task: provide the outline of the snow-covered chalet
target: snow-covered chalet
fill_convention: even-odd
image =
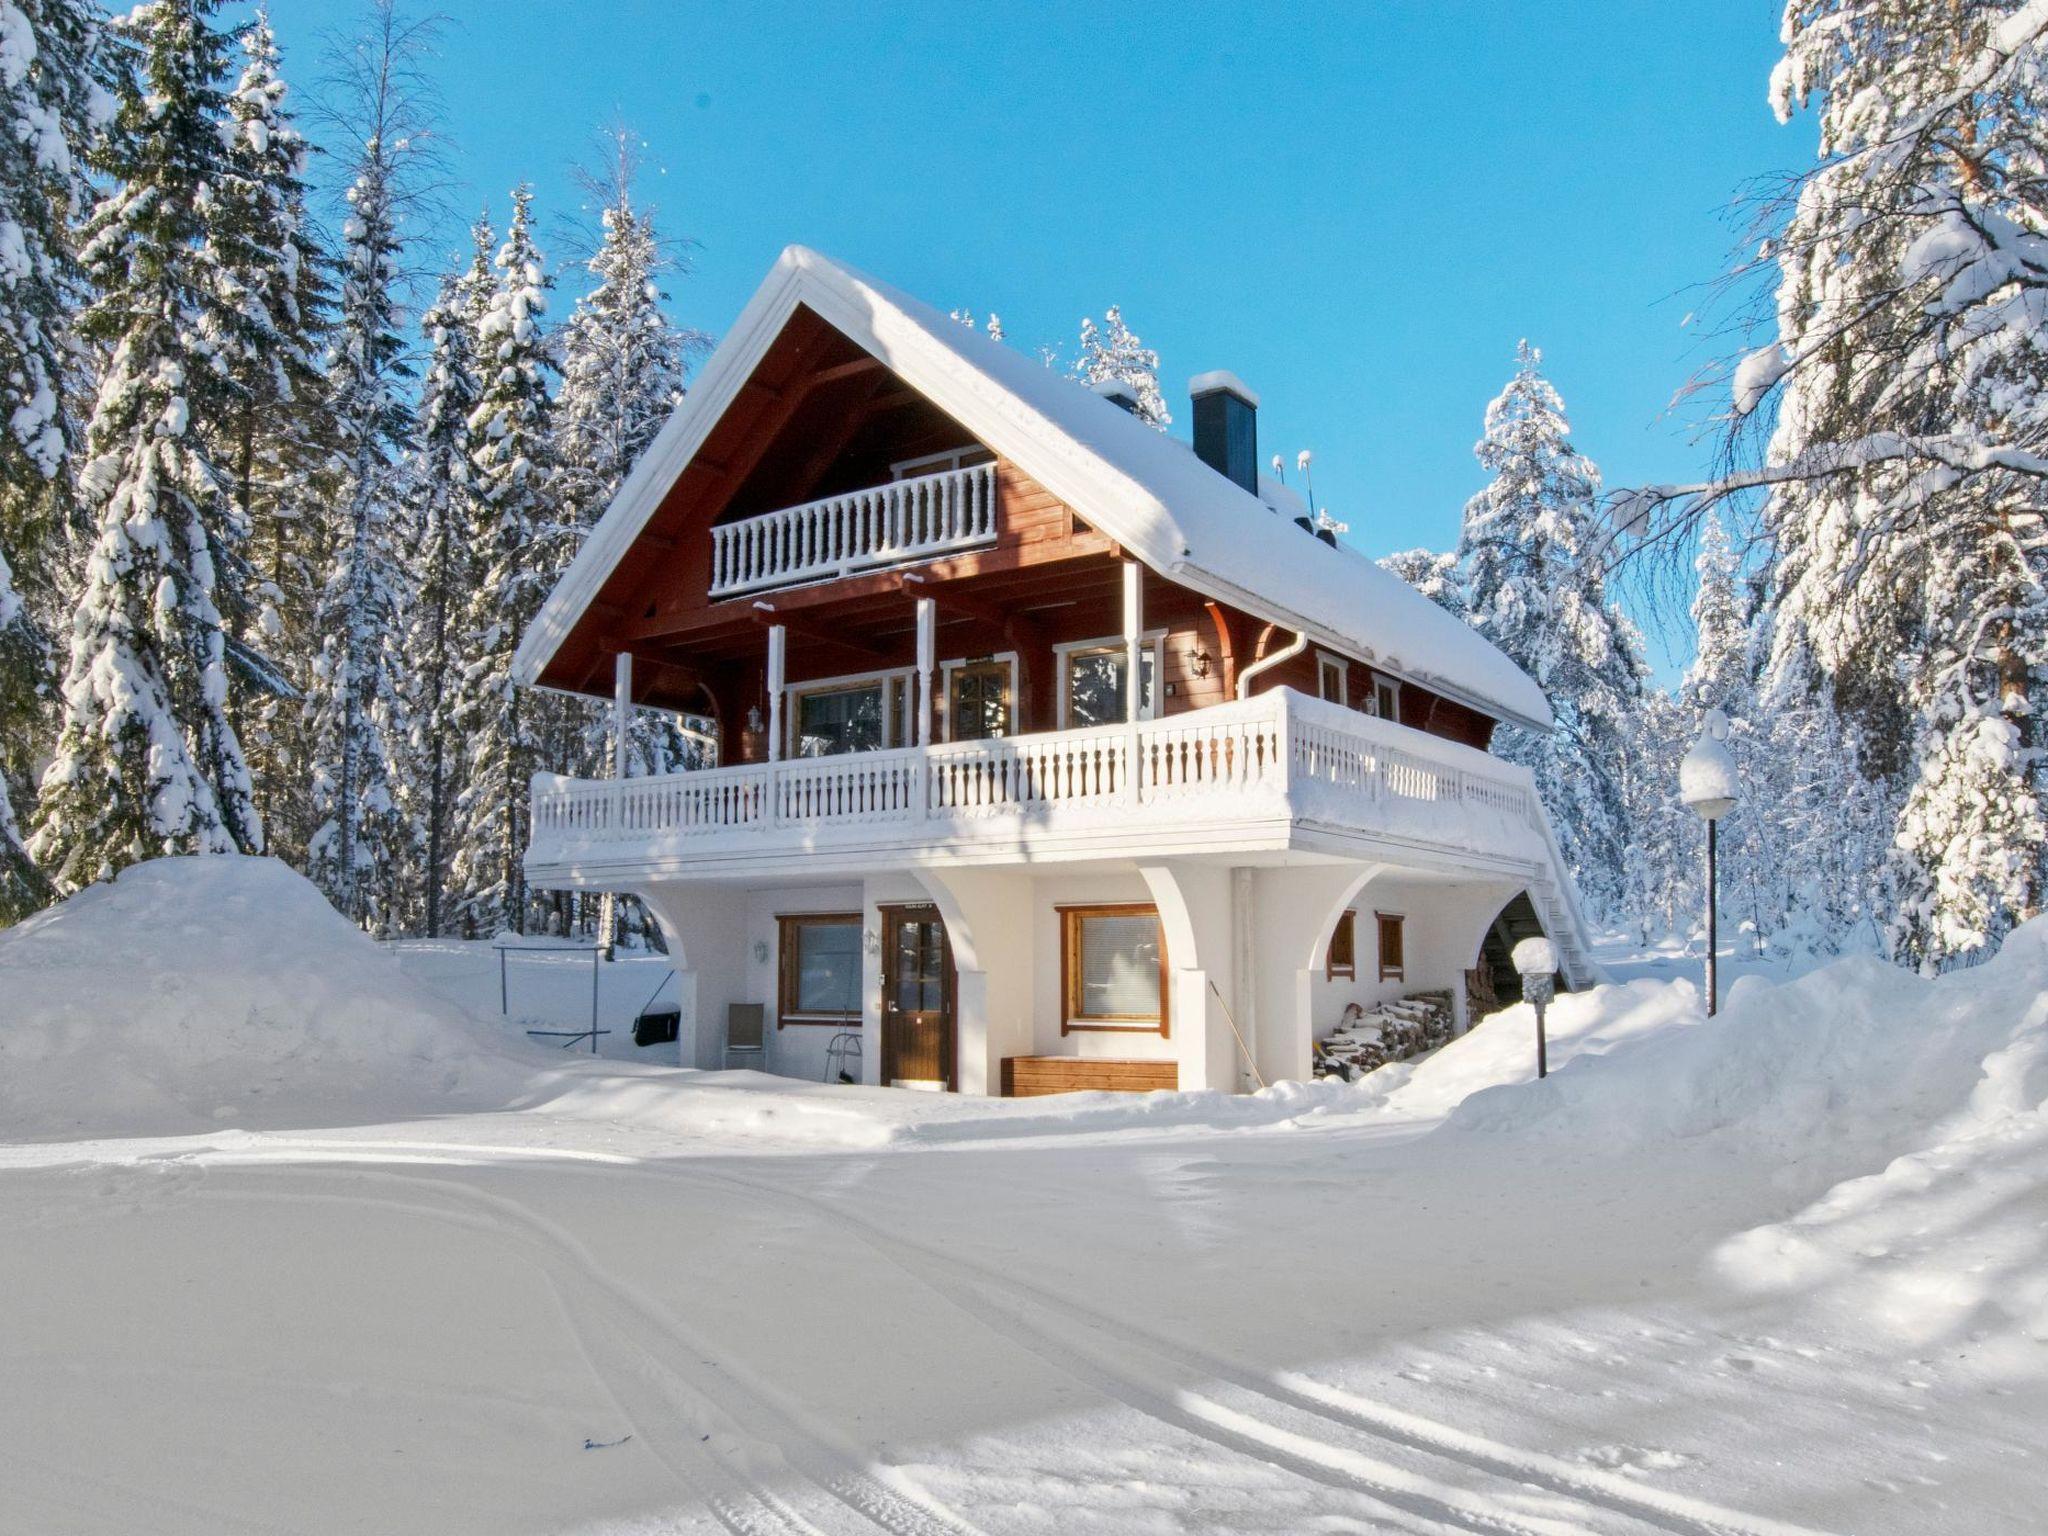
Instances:
[[[1592,976],[1576,897],[1527,773],[1487,752],[1497,724],[1550,727],[1541,691],[1489,643],[1374,563],[1314,532],[1297,497],[1259,473],[1256,395],[1226,372],[1192,381],[1192,445],[1150,428],[1127,407],[826,256],[795,246],[782,255],[523,638],[516,682],[715,721],[716,767],[655,777],[535,780],[526,871],[535,887],[633,892],[659,917],[680,974],[682,1063],[719,1067],[737,1037],[746,1063],[813,1080],[832,1073],[975,1093],[1242,1086],[1310,1075],[1313,1044],[1347,1013],[1420,992],[1446,996],[1461,1019],[1513,982],[1506,947],[1539,929],[1557,942],[1568,986]]]

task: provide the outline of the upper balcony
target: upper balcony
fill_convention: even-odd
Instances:
[[[712,528],[711,576],[706,596],[721,599],[759,593],[929,559],[995,543],[997,536],[997,468],[989,462],[899,480],[763,513]]]

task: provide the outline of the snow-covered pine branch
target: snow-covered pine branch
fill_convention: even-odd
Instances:
[[[1108,382],[1126,383],[1137,398],[1137,417],[1162,432],[1173,421],[1158,385],[1159,360],[1156,351],[1145,346],[1125,323],[1119,306],[1110,305],[1099,328],[1093,318],[1083,318],[1080,330],[1080,355],[1073,368],[1074,377],[1091,386]]]

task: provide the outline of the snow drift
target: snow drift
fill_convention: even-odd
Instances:
[[[1544,1138],[1593,1140],[1614,1150],[1682,1138],[1721,1134],[1780,1160],[1825,1155],[1862,1160],[1919,1146],[1965,1105],[1985,1077],[1988,1060],[2044,1028],[2043,995],[2048,993],[2048,920],[2017,929],[1998,956],[1978,967],[1928,981],[1871,957],[1848,957],[1784,985],[1748,978],[1734,986],[1719,1017],[1658,1030],[1594,1059],[1574,1059],[1541,1084],[1502,1085],[1470,1094],[1449,1117],[1450,1128]],[[1640,989],[1632,986],[1596,994],[1611,1010]],[[2038,1104],[2048,1084],[2037,1080],[2020,1092]]]
[[[1438,1134],[1509,1138],[1608,1157],[1685,1142],[1765,1166],[1798,1205],[1787,1217],[1725,1238],[1712,1253],[1719,1280],[1749,1294],[1800,1292],[1837,1309],[1848,1331],[1887,1330],[1921,1350],[1964,1339],[1978,1368],[2009,1378],[2038,1369],[2038,1348],[2048,1340],[2048,918],[2016,929],[1996,957],[1977,967],[1927,981],[1870,958],[1844,959],[1783,986],[1752,979],[1737,985],[1720,1017],[1704,1020],[1688,985],[1644,983],[1602,990],[1578,1002],[1582,1041],[1614,1034],[1631,1016],[1652,1026],[1598,1054],[1582,1053],[1544,1082],[1497,1083],[1458,1098]],[[1525,1008],[1497,1016],[1430,1064],[1441,1078],[1470,1080],[1528,1028]]]
[[[214,855],[148,861],[0,934],[0,1140],[56,1139],[116,1134],[182,1134],[225,1126],[306,1125],[398,1116],[505,1101],[526,1072],[479,1024],[403,975],[391,958],[338,914],[309,882],[274,859]]]

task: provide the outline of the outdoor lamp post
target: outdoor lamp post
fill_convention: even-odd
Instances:
[[[1735,760],[1725,744],[1729,729],[1727,718],[1718,708],[1705,711],[1701,736],[1682,761],[1680,768],[1680,791],[1685,804],[1707,823],[1707,880],[1706,895],[1707,941],[1705,968],[1706,1012],[1710,1018],[1718,1011],[1717,954],[1717,822],[1731,811],[1739,799],[1739,781]]]
[[[1554,944],[1546,937],[1536,936],[1518,941],[1511,953],[1511,962],[1522,979],[1524,999],[1531,1003],[1535,1011],[1537,1035],[1537,1062],[1539,1079],[1547,1077],[1547,1044],[1545,1026],[1545,1010],[1554,993],[1558,956]]]

